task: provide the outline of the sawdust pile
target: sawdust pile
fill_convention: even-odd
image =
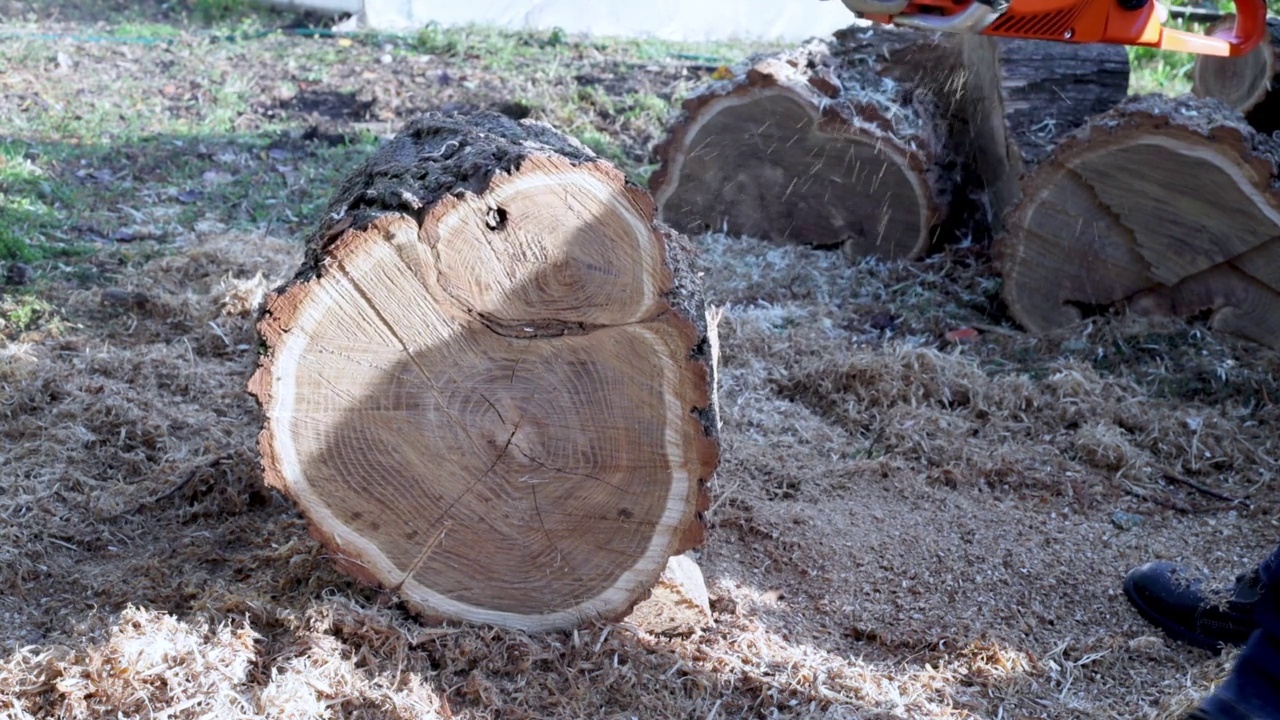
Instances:
[[[1206,692],[1231,660],[1164,642],[1129,609],[1118,584],[1127,568],[1155,557],[1175,558],[1224,581],[1262,557],[1276,540],[1280,360],[1274,354],[1188,328],[1098,320],[1082,331],[1038,342],[998,328],[961,347],[938,340],[949,330],[981,322],[996,286],[970,249],[916,265],[848,264],[841,255],[712,236],[704,241],[708,297],[725,312],[720,323],[724,462],[715,486],[712,536],[700,559],[713,596],[716,628],[693,637],[656,637],[623,624],[541,636],[479,628],[440,628],[418,624],[391,598],[357,586],[333,571],[290,505],[262,487],[255,462],[256,411],[243,389],[255,356],[251,309],[300,259],[299,247],[276,239],[215,234],[194,238],[182,252],[112,273],[113,286],[50,296],[64,318],[41,334],[5,340],[0,355],[0,583],[15,590],[0,597],[0,717],[432,718],[827,717],[894,718],[1162,716]]]

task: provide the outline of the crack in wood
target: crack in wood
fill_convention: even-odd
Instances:
[[[1089,191],[1093,205],[1125,232],[1124,240],[1142,261],[1146,277],[1151,278],[1154,273],[1154,268],[1137,241],[1135,232],[1111,206],[1103,201],[1098,190],[1085,175],[1073,166],[1065,163],[1061,165],[1067,175],[1071,176]],[[1061,303],[1079,311],[1080,307],[1096,307],[1101,305],[1122,302],[1145,290],[1146,288],[1133,293],[1099,302],[1091,302],[1076,298],[1062,298]],[[1095,253],[1089,253],[1084,264],[1100,260]],[[1085,287],[1089,288],[1089,277],[1087,274],[1083,280]]]
[[[401,347],[409,361],[418,371],[426,382],[433,397],[442,410],[466,436],[478,454],[483,454],[480,445],[468,431],[467,426],[454,415],[438,392],[438,388],[425,367],[423,367],[406,342],[394,326],[376,306],[372,301],[371,297],[355,278],[343,262],[339,261],[338,266],[339,272],[346,276],[353,289],[374,315],[379,322],[391,335]]]
[[[479,443],[470,432],[468,428],[449,408],[440,395],[439,390],[430,375],[414,355],[407,343],[390,321],[376,306],[367,292],[345,264],[339,260],[338,269],[348,280],[352,288],[383,326],[397,342],[426,382],[430,392],[443,412],[462,432],[479,456],[484,454]],[[520,426],[518,421],[497,456],[483,474],[469,484],[465,490],[456,498],[431,522],[425,526],[425,530],[430,530],[440,523],[448,513],[485,479],[503,459]],[[409,579],[438,543],[438,539],[429,544],[405,573],[401,580],[392,586],[391,590],[398,590]]]
[[[523,457],[530,462],[550,472],[597,481],[624,494],[631,494],[627,490],[600,477],[585,473],[576,472],[550,465],[530,455],[517,444],[512,443],[512,447]]]
[[[470,483],[464,491],[455,499],[449,503],[433,521],[424,527],[429,530],[433,528],[443,520],[445,516],[474,489],[489,476],[505,456],[519,428],[519,423],[517,422],[500,452],[484,473]],[[403,577],[392,589],[398,591],[413,575],[438,543],[434,542],[428,545],[410,567]],[[443,533],[438,537],[443,537]]]
[[[537,498],[536,484],[530,484],[535,512],[540,525],[547,540],[555,550],[557,555],[556,560],[557,565],[563,561],[563,554],[559,546],[551,536],[549,530],[545,524]],[[575,605],[580,604],[581,600],[573,604]]]

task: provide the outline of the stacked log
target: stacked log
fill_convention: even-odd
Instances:
[[[1013,318],[1035,334],[1060,329],[1094,314],[1122,311],[1153,317],[1207,318],[1209,327],[1280,348],[1280,197],[1276,190],[1280,141],[1268,136],[1280,127],[1280,89],[1277,85],[1280,21],[1268,19],[1271,39],[1243,58],[1197,57],[1192,96],[1173,98],[1156,95],[1130,98],[1108,110],[1090,109],[1081,128],[1048,133],[1048,145],[1029,143],[1026,131],[1013,133],[1025,161],[1017,186],[1004,197],[1014,199],[998,211],[993,252],[1002,276],[1004,299]],[[1061,44],[1039,43],[1049,50]]]
[[[353,172],[338,189],[295,277],[270,295],[258,324],[263,350],[249,388],[264,412],[259,444],[266,482],[292,499],[340,568],[362,582],[392,591],[424,619],[478,622],[541,631],[624,617],[659,581],[691,577],[682,554],[702,543],[708,501],[705,486],[717,463],[716,418],[711,396],[711,348],[689,241],[656,222],[653,201],[618,170],[548,126],[486,113],[467,117],[417,118]]]
[[[939,36],[912,30],[857,26],[788,52],[751,59],[727,79],[707,84],[691,95],[657,153],[661,165],[650,181],[663,219],[690,233],[712,230],[817,246],[840,245],[854,258],[915,259],[966,230],[988,230],[1009,313],[1028,331],[1040,333],[1068,326],[1089,315],[1120,309],[1147,315],[1209,318],[1209,325],[1269,345],[1280,345],[1274,264],[1280,248],[1275,182],[1276,142],[1243,122],[1219,101],[1203,98],[1128,97],[1128,58],[1124,47],[971,36]],[[1249,76],[1270,89],[1275,73],[1275,46],[1266,46],[1232,72],[1207,70],[1211,59],[1201,59],[1201,80]],[[1249,118],[1264,131],[1273,95],[1259,91]]]
[[[957,40],[963,50],[965,81],[955,116],[965,123],[955,128],[955,134],[971,138],[967,156],[986,192],[991,230],[1000,231],[1006,214],[1022,197],[1022,179],[1050,154],[1061,138],[1086,124],[1091,118],[1120,104],[1128,95],[1130,68],[1127,51],[1117,45],[1085,45],[1017,39],[963,36]]]

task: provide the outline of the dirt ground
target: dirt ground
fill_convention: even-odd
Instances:
[[[1167,642],[1131,610],[1120,588],[1128,568],[1155,558],[1173,558],[1222,583],[1259,561],[1280,537],[1280,355],[1197,327],[1100,318],[1051,338],[1030,339],[1005,322],[983,247],[957,246],[923,263],[851,263],[840,254],[715,235],[699,238],[708,300],[720,310],[722,457],[701,565],[711,590],[715,626],[692,637],[658,637],[620,623],[546,635],[420,624],[396,602],[335,572],[291,505],[262,485],[254,448],[259,417],[244,387],[254,363],[253,307],[264,291],[291,274],[300,260],[299,232],[315,220],[297,207],[328,195],[323,175],[305,175],[307,157],[346,167],[353,156],[322,155],[313,139],[395,124],[440,102],[487,109],[523,97],[507,110],[555,120],[589,106],[588,125],[614,134],[619,161],[642,167],[654,127],[599,98],[647,93],[670,98],[707,70],[680,64],[615,63],[585,50],[570,94],[588,105],[557,105],[563,74],[519,88],[502,69],[476,69],[462,82],[447,58],[422,61],[408,74],[385,69],[378,47],[355,46],[318,74],[289,65],[282,38],[242,85],[230,127],[246,135],[290,122],[312,134],[282,147],[300,172],[279,195],[297,217],[255,228],[232,210],[183,219],[180,192],[150,192],[170,169],[149,163],[153,146],[118,144],[100,158],[115,180],[78,185],[97,235],[121,238],[63,273],[47,261],[38,319],[0,337],[0,643],[0,718],[992,718],[1163,718],[1208,692],[1232,659]],[[130,122],[207,121],[220,107],[200,64],[252,59],[247,50],[144,50],[86,44],[72,47],[70,63],[106,58],[142,83]],[[43,50],[12,54],[0,110],[25,141],[41,143],[40,103],[68,103],[101,89],[112,76],[67,71],[48,87],[40,70],[60,62]],[[205,203],[236,182],[261,188],[252,163],[283,164],[267,145],[229,159],[216,137],[205,152],[185,156],[198,179],[209,167],[237,178],[206,187]],[[156,247],[118,233],[122,215],[109,192],[147,196],[169,227]],[[956,346],[941,338],[966,325],[982,329],[978,342]],[[70,162],[48,168],[54,181],[76,172]],[[362,96],[371,72],[384,93]]]
[[[1130,566],[1158,557],[1182,560],[1222,581],[1257,561],[1275,540],[1276,356],[1189,327],[1154,328],[1104,320],[1059,340],[1039,341],[997,331],[964,348],[939,347],[939,331],[962,319],[982,273],[953,254],[922,264],[852,266],[838,254],[709,235],[702,242],[710,301],[721,307],[723,452],[709,542],[700,555],[717,611],[715,628],[688,639],[653,637],[622,625],[546,635],[420,625],[391,599],[360,588],[332,570],[289,505],[261,487],[253,449],[257,412],[242,388],[253,363],[252,305],[264,287],[287,276],[300,258],[295,241],[214,231],[119,278],[117,286],[60,297],[67,320],[43,338],[5,344],[0,367],[4,484],[0,499],[0,585],[15,589],[0,598],[0,709],[11,717],[808,717],[1158,717],[1208,690],[1229,659],[1167,643],[1136,617],[1120,593],[1120,578]],[[1234,505],[1160,479],[1168,472],[1249,502]],[[1136,528],[1119,529],[1117,510],[1139,519]]]

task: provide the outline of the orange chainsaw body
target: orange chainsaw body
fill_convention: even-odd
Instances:
[[[1162,23],[1164,14],[1156,0],[1009,0],[1009,6],[976,32],[980,34],[1029,39],[1084,43],[1105,43],[1149,47],[1167,50],[1217,56],[1240,56],[1252,50],[1267,34],[1265,0],[1236,0],[1236,19],[1234,27],[1227,27],[1211,36],[1164,27]],[[901,22],[906,18],[937,20],[944,24],[948,18],[958,17],[978,0],[912,0],[901,12],[894,15],[864,15],[869,20],[885,23]]]

